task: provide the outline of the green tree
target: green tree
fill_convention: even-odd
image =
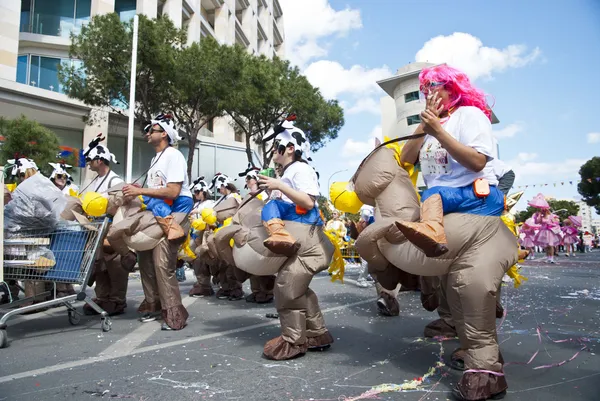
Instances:
[[[24,157],[34,160],[42,172],[48,176],[53,169],[47,164],[51,162],[56,163],[58,155],[60,151],[58,138],[54,132],[34,121],[22,116],[16,119],[5,119],[0,116],[0,136],[4,138],[0,151],[0,162],[3,166],[7,164],[7,160]]]
[[[65,86],[67,95],[80,100],[89,105],[108,109],[124,116],[129,108],[129,102],[133,21],[121,22],[116,12],[93,17],[90,23],[83,26],[80,33],[71,37],[70,58],[82,61],[72,66],[61,66],[59,73],[61,81]],[[151,20],[140,14],[139,19],[138,53],[137,57],[135,105],[134,110],[136,121],[147,121],[166,108],[167,100],[165,93],[170,84],[170,76],[174,68],[176,55],[186,42],[186,30],[177,29],[166,16]]]
[[[590,206],[595,207],[597,213],[600,213],[600,157],[593,157],[581,166],[579,173],[582,181],[578,185],[578,191],[585,203]]]
[[[259,144],[263,155],[262,166],[269,166],[272,157],[271,148],[272,144],[264,143],[263,139],[275,123],[292,113],[298,114],[296,125],[306,132],[311,143],[311,150],[316,151],[330,140],[335,139],[344,122],[343,110],[335,100],[328,101],[323,98],[318,89],[312,86],[296,67],[291,67],[289,62],[276,57],[270,60],[263,56],[257,57],[248,55],[244,59],[244,69],[235,94],[226,110],[233,120],[237,131],[244,134],[248,161],[254,165],[251,148],[253,143]]]
[[[556,200],[552,199],[547,201],[552,211],[562,220],[566,219],[570,216],[575,215],[579,212],[579,206],[575,202],[566,200]],[[538,209],[528,206],[526,210],[518,212],[516,218],[517,223],[523,222],[532,216]]]
[[[187,135],[188,147],[188,178],[192,179],[191,173],[195,148],[200,130],[213,118],[223,115],[228,100],[235,92],[237,84],[242,72],[244,57],[237,48],[221,45],[212,38],[203,38],[200,43],[194,43],[176,54],[173,71],[164,79],[172,79],[165,96],[168,109],[172,111],[176,120],[185,131]]]

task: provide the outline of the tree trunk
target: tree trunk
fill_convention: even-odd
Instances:
[[[192,174],[192,170],[193,162],[195,154],[195,146],[197,142],[197,137],[201,127],[194,126],[192,127],[188,127],[188,146],[189,146],[188,150],[187,171],[189,183],[184,183],[184,185],[189,185],[193,180]]]
[[[246,131],[248,132],[245,132],[246,152],[248,163],[250,163],[254,168],[255,164],[252,155],[251,142],[252,140],[250,132]]]
[[[273,145],[269,145],[264,142],[261,143],[262,148],[263,158],[263,168],[268,168],[271,162],[273,154],[272,153],[267,151],[267,147],[269,147]]]

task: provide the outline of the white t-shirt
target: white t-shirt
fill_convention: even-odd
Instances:
[[[213,208],[215,203],[215,201],[209,199],[201,202],[195,202],[194,207],[191,213],[191,215],[195,218],[199,218],[203,210],[207,208]]]
[[[424,180],[428,188],[437,186],[454,187],[462,187],[472,184],[477,178],[484,178],[492,185],[497,185],[498,181],[491,162],[496,154],[494,146],[491,123],[487,116],[478,108],[471,106],[462,106],[441,124],[447,132],[462,144],[473,148],[487,157],[488,162],[482,171],[474,172],[459,164],[440,144],[438,140],[431,136],[427,136],[420,151],[419,159]]]
[[[369,205],[364,205],[360,208],[359,212],[361,219],[368,222],[370,218],[374,216],[374,207]]]
[[[303,162],[294,162],[285,169],[281,180],[284,184],[298,191],[306,193],[317,198],[320,194],[318,180],[315,170],[307,164]],[[284,201],[288,203],[294,203],[288,197],[281,193],[276,193],[274,192],[270,198],[279,197]],[[315,200],[315,205],[317,204]]]
[[[148,188],[156,189],[165,188],[168,183],[181,183],[182,185],[179,196],[192,197],[192,194],[188,186],[187,163],[182,153],[178,150],[169,146],[161,153],[156,154],[150,163],[151,167],[148,173]]]
[[[102,177],[98,176],[87,186],[86,192],[92,191],[97,192],[102,194],[106,194],[109,188],[117,185],[124,182],[114,171],[110,170],[108,174]]]
[[[493,153],[492,167],[497,178],[499,179],[512,169],[511,167],[501,160],[499,159],[498,154],[498,148],[497,141],[495,137],[493,137],[493,145],[494,155]]]

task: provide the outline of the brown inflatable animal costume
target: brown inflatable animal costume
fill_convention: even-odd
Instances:
[[[498,217],[492,217],[455,213],[444,216],[443,224],[446,232],[448,252],[441,256],[430,258],[405,238],[396,225],[396,221],[418,221],[421,216],[417,195],[407,171],[398,164],[399,157],[393,149],[384,146],[376,149],[364,160],[352,179],[355,193],[361,201],[376,208],[375,222],[362,231],[356,243],[360,255],[368,262],[371,272],[382,286],[388,289],[394,289],[403,276],[399,269],[419,276],[439,276],[446,298],[442,303],[449,308],[460,341],[465,372],[458,386],[471,399],[487,399],[492,395],[502,393],[507,387],[503,371],[503,363],[497,340],[495,323],[496,293],[504,273],[518,260],[514,236]],[[435,297],[429,300],[437,304]]]

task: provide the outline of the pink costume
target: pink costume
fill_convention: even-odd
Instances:
[[[519,241],[521,246],[525,248],[532,248],[536,245],[534,241],[536,232],[540,227],[540,225],[534,222],[533,218],[530,218],[525,221],[519,231],[523,234]]]
[[[542,247],[553,246],[557,246],[561,244],[561,230],[558,217],[551,213],[547,215],[543,215],[539,212],[536,212],[532,217],[536,223],[540,224],[541,226],[534,240],[535,244]]]
[[[578,227],[581,227],[581,216],[570,216],[566,221],[565,219],[565,224],[562,228],[563,236],[563,245],[576,245],[579,241],[578,231]]]

